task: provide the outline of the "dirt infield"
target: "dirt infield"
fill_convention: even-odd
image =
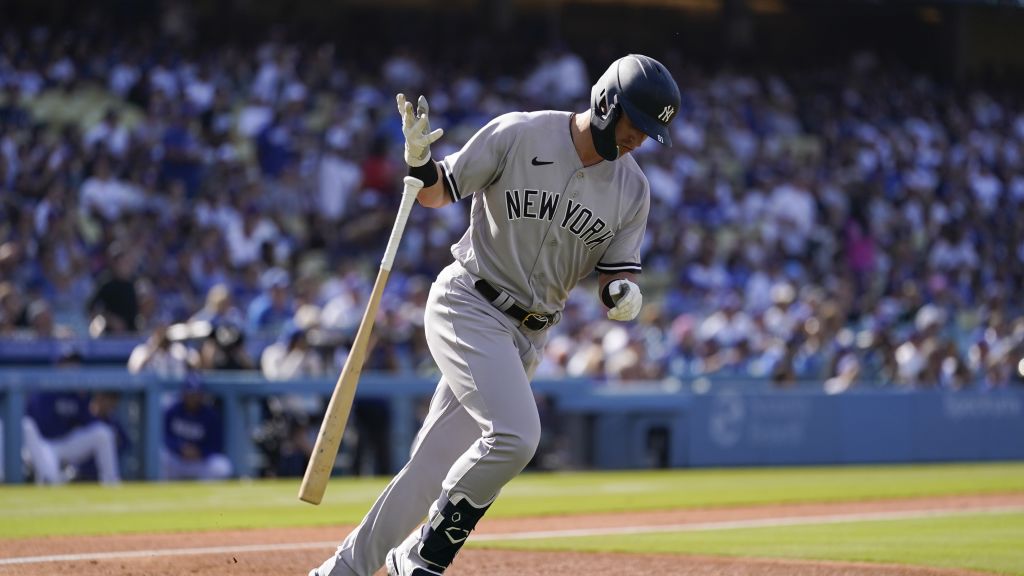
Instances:
[[[303,576],[331,553],[334,544],[346,534],[348,526],[322,528],[262,529],[236,531],[0,540],[0,576],[277,576],[292,575]],[[533,552],[467,549],[447,573],[452,576],[617,575],[756,576],[868,576],[976,576],[976,572],[872,564],[644,554]],[[825,504],[808,504],[577,516],[484,520],[477,533],[481,540],[538,531],[667,526],[861,514],[985,509],[1024,506],[1024,493]],[[31,562],[9,564],[13,559],[35,557]]]

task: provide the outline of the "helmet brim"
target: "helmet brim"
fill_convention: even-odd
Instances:
[[[668,147],[672,147],[672,139],[668,126],[645,113],[638,108],[627,101],[621,101],[625,112],[629,119],[634,125],[638,129],[654,140]]]

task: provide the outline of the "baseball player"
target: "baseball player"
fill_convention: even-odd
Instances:
[[[627,322],[637,316],[643,300],[633,276],[641,271],[640,250],[649,209],[649,184],[630,153],[648,137],[671,146],[668,127],[680,107],[679,89],[664,65],[644,55],[629,55],[614,62],[593,87],[590,109],[580,113],[549,111],[509,113],[496,118],[478,131],[461,150],[436,163],[430,156],[430,145],[443,135],[440,129],[430,131],[427,101],[421,95],[416,111],[401,93],[396,97],[405,136],[405,157],[411,175],[425,182],[417,200],[426,207],[437,208],[472,197],[470,227],[452,249],[455,261],[441,272],[431,288],[425,314],[425,334],[433,357],[443,374],[407,463],[332,557],[310,572],[310,576],[370,576],[384,563],[390,576],[442,575],[503,486],[523,470],[533,455],[540,439],[540,423],[530,384],[549,327],[557,322],[570,290],[595,269],[599,272],[600,295],[610,319]]]
[[[67,481],[61,470],[65,465],[80,466],[94,458],[99,481],[104,484],[117,484],[121,481],[118,457],[118,436],[116,430],[109,424],[97,418],[90,410],[90,395],[85,392],[39,392],[30,396],[23,424],[24,443],[31,462],[37,484],[60,484]]]
[[[198,373],[191,372],[185,377],[180,397],[164,412],[164,444],[161,454],[162,477],[172,480],[192,479],[205,480],[218,480],[230,477],[232,470],[231,462],[223,452],[223,426],[221,416],[214,407],[209,404]]]

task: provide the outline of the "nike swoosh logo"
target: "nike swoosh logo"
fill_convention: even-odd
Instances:
[[[549,165],[555,163],[552,161],[540,161],[536,155],[531,161],[532,165],[536,166]]]

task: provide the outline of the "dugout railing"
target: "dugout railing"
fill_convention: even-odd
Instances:
[[[127,475],[151,480],[160,478],[160,450],[162,443],[162,416],[167,398],[180,391],[182,382],[129,374],[124,368],[83,367],[71,369],[32,367],[0,369],[0,416],[2,420],[4,482],[20,483],[24,476],[21,454],[22,432],[20,423],[25,413],[29,394],[40,391],[110,391],[120,393],[125,401],[120,415],[133,441],[132,459],[138,460]],[[225,449],[238,476],[251,477],[257,464],[252,432],[259,424],[261,400],[269,396],[296,394],[313,394],[329,397],[336,382],[333,378],[299,379],[284,381],[269,381],[257,372],[240,371],[236,372],[210,372],[203,375],[205,390],[219,399],[223,417]],[[389,409],[390,461],[398,466],[405,460],[417,427],[416,404],[429,398],[436,384],[435,380],[416,377],[365,373],[359,384],[358,399],[385,399]],[[533,383],[536,392],[559,397],[585,395],[592,386],[590,380],[544,380]]]

